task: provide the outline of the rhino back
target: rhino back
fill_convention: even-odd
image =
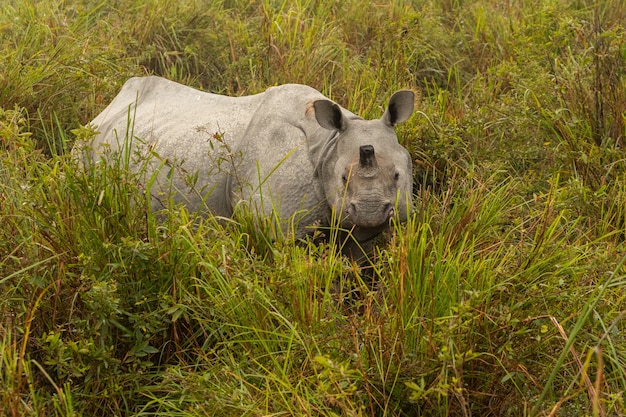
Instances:
[[[91,122],[99,132],[92,144],[93,154],[96,158],[108,148],[117,151],[127,138],[132,138],[133,153],[147,157],[150,152],[159,160],[153,161],[151,166],[153,170],[162,165],[153,194],[153,208],[160,208],[161,194],[169,193],[169,187],[173,186],[178,191],[173,194],[175,201],[185,203],[192,211],[208,209],[219,215],[228,216],[232,213],[224,189],[231,170],[229,163],[241,157],[231,151],[236,148],[261,100],[261,95],[242,97],[230,97],[207,93],[158,77],[131,78],[126,82],[120,92],[106,109]],[[167,179],[170,169],[174,169],[173,184],[169,184]]]
[[[114,145],[118,138],[123,140],[127,133],[148,143],[155,144],[165,157],[170,157],[197,154],[198,147],[202,147],[217,136],[233,146],[245,130],[261,99],[261,95],[242,97],[230,97],[203,92],[156,76],[130,78],[115,98],[92,122],[100,133],[94,141],[95,148],[102,143]]]

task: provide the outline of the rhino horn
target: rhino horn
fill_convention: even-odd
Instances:
[[[360,172],[364,176],[373,176],[377,174],[378,168],[378,164],[375,155],[374,147],[371,145],[362,145],[359,149],[360,156],[359,161]]]
[[[365,168],[366,167],[377,167],[377,162],[375,156],[374,147],[371,145],[361,145],[360,148],[360,165]]]

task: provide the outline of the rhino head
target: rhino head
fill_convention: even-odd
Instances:
[[[353,228],[379,231],[388,225],[392,217],[404,222],[409,214],[412,191],[412,160],[407,150],[399,144],[394,128],[396,124],[406,120],[412,115],[414,104],[414,92],[403,90],[393,95],[385,112],[380,120],[363,120],[341,109],[338,105],[328,100],[318,100],[313,103],[316,121],[323,127],[333,132],[321,148],[317,162],[316,171],[327,200],[335,215],[339,215],[342,227],[349,229]]]

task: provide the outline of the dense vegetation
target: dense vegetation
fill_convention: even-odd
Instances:
[[[0,14],[0,166],[0,415],[75,415],[258,416],[262,415],[367,416],[521,416],[626,415],[626,265],[626,155],[626,4],[621,0],[514,0],[316,1],[4,0]],[[111,100],[128,77],[153,73],[213,92],[235,95],[257,93],[272,85],[289,82],[309,84],[363,117],[379,117],[391,92],[408,87],[422,93],[417,114],[397,131],[415,159],[415,217],[386,235],[366,269],[342,258],[332,244],[267,239],[270,232],[245,216],[225,225],[173,206],[165,221],[155,219],[135,178],[120,165],[80,171],[66,155],[75,140],[93,134],[84,126]]]

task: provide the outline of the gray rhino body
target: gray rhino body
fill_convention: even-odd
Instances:
[[[151,185],[153,209],[159,210],[170,196],[193,211],[207,211],[219,216],[230,217],[239,205],[245,204],[260,215],[279,214],[283,230],[301,236],[312,231],[312,226],[330,225],[333,216],[360,241],[370,239],[387,226],[392,216],[404,221],[409,213],[412,190],[412,162],[409,154],[398,142],[393,126],[409,118],[413,110],[414,93],[402,90],[393,96],[383,117],[378,120],[364,120],[330,101],[312,87],[292,84],[273,87],[262,93],[243,97],[229,97],[207,93],[158,77],[144,77],[129,79],[108,107],[91,122],[98,132],[89,147],[89,157],[97,163],[112,152],[132,149],[132,160],[150,158],[145,178]],[[128,138],[132,138],[132,147],[128,147]]]

